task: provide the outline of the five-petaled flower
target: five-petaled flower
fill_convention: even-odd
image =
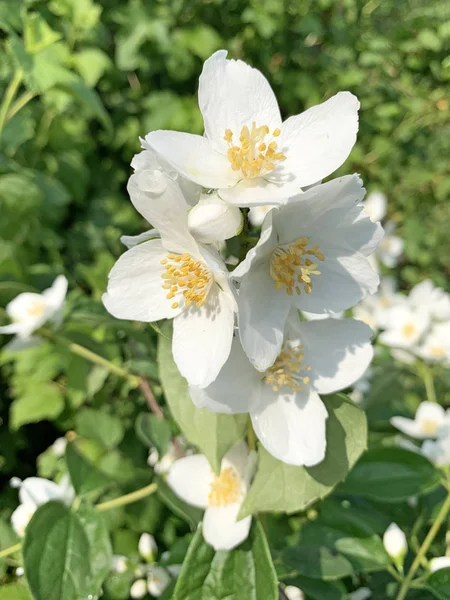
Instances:
[[[276,98],[267,80],[260,71],[239,60],[226,60],[226,50],[219,50],[205,62],[199,83],[199,105],[204,119],[205,135],[201,136],[175,131],[153,131],[146,136],[145,142],[161,155],[184,177],[206,188],[217,189],[222,199],[239,206],[249,206],[261,204],[276,204],[303,188],[317,183],[340,167],[348,156],[356,140],[359,102],[350,92],[340,92],[328,100],[282,122]]]

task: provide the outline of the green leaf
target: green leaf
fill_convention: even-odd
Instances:
[[[386,447],[369,451],[361,459],[349,475],[344,485],[345,493],[356,494],[380,501],[393,502],[403,501],[411,496],[423,494],[429,492],[439,484],[440,476],[438,470],[424,457],[420,454],[399,448]]]
[[[157,493],[163,503],[177,515],[183,519],[188,523],[192,530],[196,529],[198,525],[202,520],[203,516],[203,511],[200,509],[187,504],[177,496],[165,482],[161,477],[156,478],[157,486]]]
[[[90,563],[90,549],[88,539],[79,518],[74,514],[62,503],[51,501],[38,508],[27,527],[23,548],[24,567],[27,580],[35,600],[80,600],[89,588],[92,578]]]
[[[86,84],[90,87],[94,87],[107,69],[111,64],[110,58],[102,51],[96,48],[85,48],[77,52],[72,55],[72,61]]]
[[[262,528],[258,522],[254,522],[248,539],[236,548],[230,551],[216,551],[204,541],[201,528],[198,529],[191,543],[182,568],[172,600],[223,600],[227,598],[235,600],[278,600],[277,579],[267,542]]]
[[[104,127],[108,134],[112,134],[113,126],[110,118],[99,96],[96,91],[90,88],[80,79],[74,77],[73,80],[68,81],[60,86],[70,93],[75,98],[79,100],[86,109],[89,116],[97,118]]]
[[[160,336],[158,344],[158,364],[162,386],[173,417],[185,435],[189,442],[197,446],[206,456],[215,472],[219,472],[221,461],[225,453],[229,450],[246,435],[248,415],[228,415],[213,413],[206,409],[198,409],[193,403],[189,395],[187,382],[180,374],[173,359],[171,339]]]
[[[91,408],[83,408],[75,417],[76,428],[77,432],[80,436],[96,440],[106,448],[111,449],[117,446],[123,438],[125,431],[124,426],[120,418],[114,415],[109,414],[103,410],[98,410]]]
[[[361,454],[366,449],[367,439],[367,425],[363,411],[343,395],[339,394],[323,398],[329,414],[327,422],[327,452],[324,461],[317,466],[309,468],[291,466],[277,460],[259,445],[259,465],[252,485],[240,511],[240,517],[263,511],[282,511],[290,513],[302,510],[319,499],[328,495],[338,483],[344,479]]]
[[[19,397],[15,399],[11,407],[10,420],[10,427],[15,430],[27,423],[32,423],[44,420],[53,420],[60,415],[64,408],[64,399],[60,390],[55,383],[43,383],[39,382],[31,386]]]
[[[25,48],[27,52],[34,54],[58,41],[62,37],[60,33],[52,30],[42,16],[37,13],[26,14],[24,26],[24,36]]]
[[[146,413],[140,413],[136,420],[136,433],[138,437],[143,443],[149,447],[155,447],[158,451],[159,455],[162,456],[166,453],[171,437],[171,428],[168,422],[159,418],[155,415]]]
[[[431,574],[426,583],[427,588],[440,600],[448,600],[450,597],[450,568],[445,568],[437,571]]]
[[[99,594],[103,581],[111,570],[112,556],[112,548],[108,530],[106,526],[104,515],[92,506],[83,504],[77,512],[78,519],[79,518],[89,542],[90,552],[90,566],[92,574],[92,585],[91,590],[94,594]]]
[[[323,581],[303,576],[298,576],[293,579],[286,580],[286,585],[293,585],[301,589],[312,600],[348,600],[348,595],[345,587],[341,582],[327,581]]]
[[[98,489],[107,485],[110,481],[105,474],[96,467],[76,449],[74,443],[69,443],[66,448],[65,455],[66,462],[72,484],[77,494],[85,494],[91,491]]]
[[[32,600],[32,597],[30,593],[25,584],[19,583],[13,583],[0,586],[0,600]]]

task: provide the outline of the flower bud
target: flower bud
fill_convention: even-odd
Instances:
[[[157,551],[157,545],[155,540],[153,536],[147,533],[143,533],[139,539],[138,548],[140,555],[148,562],[154,562]]]
[[[369,588],[365,587],[363,587],[353,592],[349,595],[349,600],[367,600],[372,596],[372,592]]]
[[[222,241],[230,238],[238,234],[242,228],[243,219],[241,211],[238,207],[226,203],[215,193],[202,195],[199,202],[189,211],[188,218],[188,226],[191,233],[200,243],[210,243]]]
[[[121,555],[113,555],[112,559],[112,563],[111,567],[112,571],[116,572],[117,573],[122,574],[126,572],[128,568],[127,558],[125,556]]]
[[[429,566],[432,573],[433,573],[441,569],[448,568],[450,567],[450,557],[448,556],[440,556],[442,557],[437,557],[430,560]]]
[[[284,588],[284,590],[285,596],[290,600],[304,600],[304,595],[302,591],[302,590],[295,586],[289,585]]]
[[[130,589],[130,597],[134,599],[139,599],[144,597],[147,593],[147,584],[145,580],[143,579],[137,579],[132,585]]]
[[[383,538],[383,543],[387,553],[398,567],[402,567],[408,548],[406,537],[404,533],[395,523],[391,523],[385,532]]]
[[[157,566],[151,568],[151,570],[147,580],[148,592],[154,597],[160,597],[168,586],[171,580],[171,579],[168,573],[164,568]]]

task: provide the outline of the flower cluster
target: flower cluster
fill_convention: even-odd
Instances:
[[[316,465],[325,457],[327,411],[319,395],[343,389],[362,376],[372,359],[371,329],[352,319],[305,322],[300,311],[326,316],[350,308],[377,290],[379,278],[368,262],[383,234],[380,224],[372,222],[362,203],[365,191],[357,174],[320,182],[344,163],[356,140],[359,101],[349,92],[341,92],[318,106],[282,121],[275,95],[262,73],[241,61],[227,60],[225,51],[218,51],[205,62],[199,84],[199,104],[206,130],[203,136],[171,131],[151,131],[142,142],[143,151],[133,159],[128,189],[132,204],[154,228],[136,237],[121,238],[128,248],[112,269],[103,301],[108,311],[117,318],[150,322],[173,318],[173,356],[181,374],[187,379],[194,404],[224,413],[249,413],[258,439],[277,458],[292,465]],[[225,240],[242,233],[239,246],[245,250],[233,272],[227,269]],[[247,214],[244,207],[262,212],[260,238],[250,235]]]

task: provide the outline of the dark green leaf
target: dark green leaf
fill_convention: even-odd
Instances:
[[[171,429],[168,422],[159,418],[155,415],[146,413],[140,413],[136,420],[136,434],[143,443],[149,447],[155,447],[158,451],[159,455],[162,456],[166,453],[171,437]]]
[[[426,582],[428,589],[440,600],[448,600],[450,597],[450,568],[444,568],[432,573]]]
[[[85,494],[89,492],[103,487],[111,481],[86,458],[77,450],[74,443],[67,444],[65,455],[66,462],[72,484],[77,494]]]
[[[64,408],[64,399],[60,390],[56,384],[51,382],[47,383],[38,382],[27,388],[25,392],[15,399],[11,408],[11,429],[17,429],[27,423],[33,423],[48,419],[52,420],[59,416]]]
[[[102,583],[110,571],[112,562],[112,549],[108,530],[105,523],[105,518],[103,514],[91,506],[83,504],[77,512],[77,514],[89,542],[90,552],[90,564],[92,575],[92,585],[91,589],[94,595],[99,595]]]
[[[312,600],[348,600],[348,595],[345,587],[341,582],[327,581],[323,581],[303,576],[298,576],[293,579],[286,580],[286,585],[293,585],[299,588]]]
[[[157,494],[165,505],[189,524],[192,530],[195,530],[198,525],[201,521],[203,517],[203,511],[200,509],[187,504],[177,496],[165,482],[162,478],[157,478]]]
[[[75,418],[77,432],[80,436],[96,440],[106,448],[111,449],[117,446],[124,436],[124,426],[120,418],[114,415],[109,414],[103,410],[98,410],[90,408],[84,408],[78,412]]]

